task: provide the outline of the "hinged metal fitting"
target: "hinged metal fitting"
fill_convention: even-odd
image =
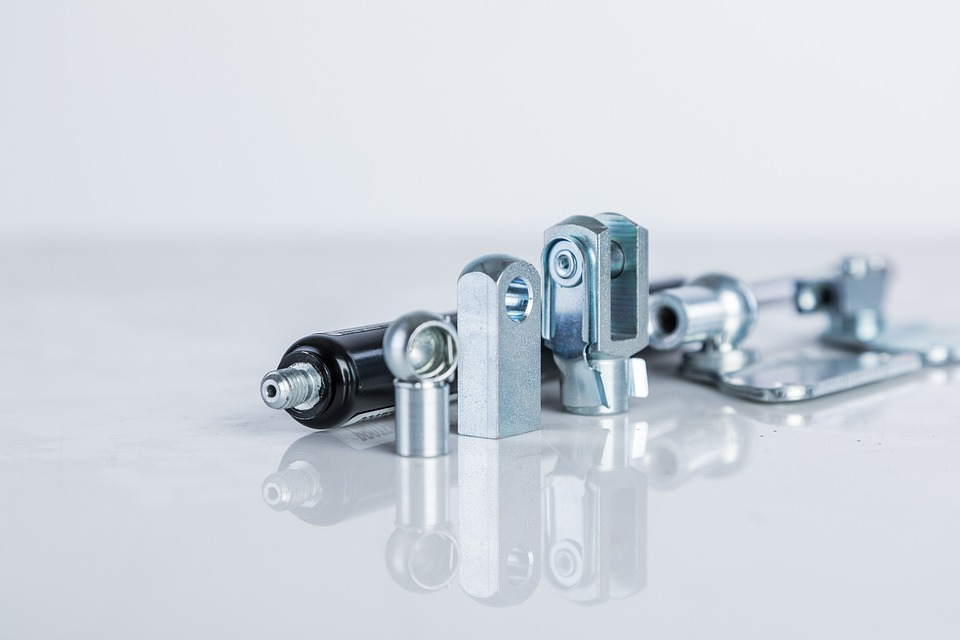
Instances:
[[[645,397],[647,393],[646,367],[643,360],[631,357],[648,345],[648,242],[646,230],[618,213],[604,213],[595,217],[574,216],[547,230],[542,254],[544,281],[542,338],[552,351],[561,374],[561,399],[566,410],[576,414],[595,415],[622,413],[628,409],[628,396]]]

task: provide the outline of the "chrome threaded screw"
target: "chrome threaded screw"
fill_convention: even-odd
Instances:
[[[281,410],[289,409],[306,410],[315,406],[322,396],[323,388],[323,381],[319,372],[312,365],[299,363],[286,368],[272,371],[266,374],[262,380],[260,389],[261,397],[266,405],[274,409]]]

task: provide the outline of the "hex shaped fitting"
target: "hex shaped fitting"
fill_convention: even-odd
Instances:
[[[533,265],[518,258],[501,254],[491,254],[476,259],[465,267],[458,280],[458,319],[459,347],[458,380],[458,434],[495,439],[540,430],[541,382],[541,318],[542,308],[541,277]]]

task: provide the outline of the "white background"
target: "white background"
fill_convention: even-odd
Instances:
[[[6,0],[0,10],[0,237],[16,240],[54,234],[67,237],[280,238],[303,234],[319,239],[353,239],[362,234],[538,234],[561,216],[610,210],[632,215],[663,240],[736,234],[779,244],[828,236],[925,239],[958,235],[960,152],[960,6],[951,2],[467,2],[55,2]]]

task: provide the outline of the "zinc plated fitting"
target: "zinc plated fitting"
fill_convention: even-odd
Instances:
[[[419,311],[401,316],[388,327],[384,335],[384,358],[388,367],[395,377],[396,411],[396,454],[407,457],[434,457],[448,454],[449,449],[450,406],[450,384],[457,367],[458,344],[457,331],[449,320],[435,313]]]
[[[643,360],[630,357],[648,345],[648,303],[649,291],[647,231],[620,214],[604,213],[595,217],[573,216],[546,231],[542,256],[544,281],[542,338],[552,351],[561,374],[561,396],[564,407],[568,412],[585,415],[620,414],[629,408],[628,397],[645,397],[647,393],[646,367]]]
[[[825,341],[843,346],[861,345],[879,337],[886,327],[882,307],[889,273],[885,259],[876,256],[852,255],[844,259],[835,273],[824,278],[798,279],[796,284],[795,299],[796,310],[800,313],[828,312],[830,324],[823,337]]]
[[[501,254],[492,254],[474,260],[464,268],[458,280],[458,332],[460,343],[458,371],[458,434],[493,439],[517,435],[540,429],[541,392],[541,280],[535,266],[518,258]]]
[[[725,373],[737,370],[756,361],[758,357],[756,351],[741,348],[741,344],[755,326],[758,313],[758,303],[753,291],[746,283],[727,275],[713,274],[697,278],[688,285],[658,292],[650,298],[650,347],[656,350],[673,350],[688,344],[702,344],[702,349],[685,353],[681,370],[686,377],[714,383]]]

